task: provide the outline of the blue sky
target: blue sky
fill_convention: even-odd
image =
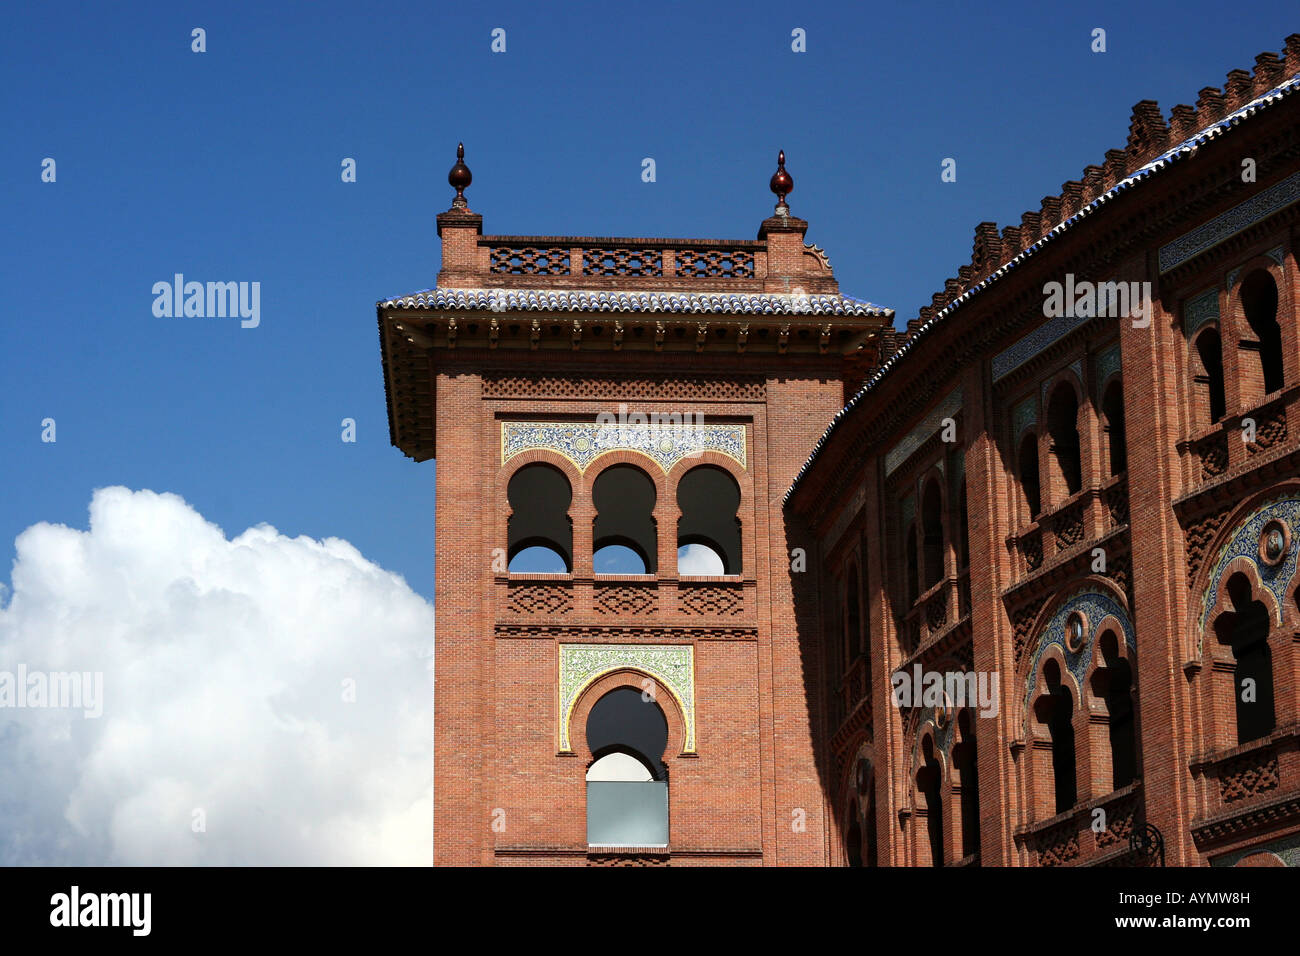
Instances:
[[[1005,226],[1126,139],[1131,104],[1154,97],[1165,111],[1273,49],[1298,26],[1279,4],[1225,19],[1221,4],[787,4],[325,4],[110,4],[7,7],[0,57],[3,307],[0,329],[0,532],[7,580],[15,535],[39,520],[84,527],[92,490],[112,484],[178,494],[230,535],[264,521],[291,535],[340,536],[432,598],[434,465],[414,465],[389,445],[373,302],[433,285],[439,254],[433,218],[451,203],[445,176],[461,139],[476,181],[467,194],[488,232],[750,238],[773,204],[766,184],[782,147],[795,182],[791,210],[810,222],[808,239],[827,249],[844,292],[895,308],[905,321],[969,258],[974,223],[990,218]],[[261,321],[154,317],[152,285],[179,272],[194,280],[261,282]],[[942,158],[958,159],[957,183],[940,182]],[[1089,51],[1093,27],[1107,30],[1107,53]],[[206,29],[207,53],[190,52],[192,28]],[[339,181],[344,157],[357,160],[357,183]],[[640,181],[642,158],[656,159],[657,183]],[[356,419],[357,443],[341,442],[341,419]],[[792,53],[790,31],[807,30],[807,53]],[[489,51],[494,27],[506,29],[506,53]],[[57,161],[57,182],[40,182],[44,157]],[[40,441],[44,418],[56,419],[57,443]]]

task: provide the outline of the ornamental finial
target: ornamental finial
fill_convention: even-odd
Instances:
[[[457,192],[452,204],[452,209],[468,209],[464,191],[472,182],[472,175],[470,170],[464,162],[464,146],[462,141],[457,148],[457,161],[448,173],[448,182]]]
[[[778,199],[776,210],[779,215],[788,215],[788,207],[785,198],[793,189],[793,179],[785,168],[785,160],[784,151],[780,150],[778,157],[778,168],[771,178],[770,185],[771,191],[777,195]]]

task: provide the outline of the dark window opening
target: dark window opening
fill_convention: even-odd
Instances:
[[[1233,676],[1238,745],[1268,736],[1276,726],[1272,660],[1267,641],[1271,627],[1269,612],[1264,603],[1253,599],[1249,580],[1241,573],[1235,573],[1227,583],[1228,595],[1233,609],[1222,614],[1214,625],[1219,642],[1229,645],[1236,661]]]
[[[572,523],[567,513],[573,496],[568,480],[560,471],[551,466],[539,463],[524,466],[512,476],[507,487],[507,495],[511,510],[508,525],[507,559],[509,572],[570,572],[572,568]]]
[[[1132,697],[1133,675],[1131,665],[1120,656],[1118,638],[1114,631],[1106,631],[1098,641],[1105,666],[1096,672],[1101,680],[1099,689],[1105,702],[1108,716],[1108,732],[1111,756],[1113,789],[1119,789],[1132,783],[1137,777],[1137,759],[1135,713]]]
[[[684,474],[678,483],[676,495],[681,514],[677,531],[679,549],[693,545],[706,546],[721,562],[723,575],[737,575],[741,573],[741,528],[738,512],[741,495],[739,486],[729,473],[714,466],[702,465],[694,468]],[[679,559],[679,574],[700,573],[689,568],[683,570]]]
[[[1036,520],[1041,512],[1041,502],[1039,468],[1038,441],[1036,434],[1030,433],[1022,438],[1018,459],[1018,468],[1021,486],[1031,520]]]
[[[593,486],[592,496],[597,512],[593,529],[593,569],[595,573],[631,574],[655,574],[657,565],[657,531],[653,512],[656,500],[656,490],[653,482],[644,472],[632,465],[619,464],[611,466],[600,473]]]
[[[1072,808],[1077,800],[1077,775],[1075,738],[1073,725],[1074,703],[1072,692],[1062,682],[1059,668],[1055,661],[1048,661],[1043,670],[1047,685],[1047,722],[1052,744],[1052,763],[1055,797],[1055,813],[1062,813]]]
[[[943,867],[945,858],[943,829],[942,786],[942,771],[934,752],[932,737],[926,736],[923,743],[924,764],[917,772],[917,784],[923,795],[927,810],[927,825],[932,867]]]
[[[923,553],[922,569],[924,576],[924,590],[928,590],[938,584],[944,575],[944,534],[941,496],[938,483],[933,477],[926,484],[922,497],[922,519]]]
[[[855,801],[850,803],[848,814],[849,823],[846,834],[845,841],[849,867],[863,867],[862,840],[862,829],[859,821],[858,806]]]
[[[953,762],[958,774],[961,787],[961,827],[963,856],[969,856],[979,851],[980,843],[980,822],[976,741],[974,733],[974,723],[970,709],[963,708],[958,715],[959,741],[953,746]]]
[[[1256,337],[1258,361],[1263,383],[1263,389],[1266,394],[1280,390],[1283,386],[1283,359],[1281,331],[1277,318],[1278,292],[1275,280],[1267,270],[1261,269],[1252,272],[1242,283],[1240,291],[1242,305],[1248,324]]]
[[[1073,388],[1067,384],[1060,384],[1053,393],[1048,406],[1048,422],[1051,456],[1060,485],[1059,491],[1066,497],[1078,492],[1082,485],[1080,450],[1080,439],[1077,422],[1078,414],[1078,400]]]
[[[1226,413],[1226,399],[1221,340],[1218,330],[1209,327],[1196,338],[1196,349],[1203,375],[1198,376],[1198,383],[1203,386],[1209,420],[1208,425],[1218,422]]]

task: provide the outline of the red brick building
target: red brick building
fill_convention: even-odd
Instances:
[[[1169,864],[1300,864],[1300,330],[1296,324],[1300,209],[1300,34],[1165,119],[1153,101],[1136,106],[1128,141],[1013,226],[978,225],[972,261],[898,334],[889,311],[841,294],[828,262],[784,200],[792,186],[782,164],[771,182],[778,206],[750,241],[486,235],[463,197],[470,173],[459,160],[450,177],[458,197],[437,222],[444,256],[435,288],[377,304],[392,442],[417,461],[438,457],[436,543],[435,864],[703,864],[1058,865],[1138,862],[1130,836],[1157,829]],[[947,693],[898,703],[912,676],[947,679]],[[524,553],[550,555],[552,573],[523,570]],[[614,550],[633,556],[637,574],[602,563]]]

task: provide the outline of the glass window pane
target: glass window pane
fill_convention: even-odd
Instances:
[[[633,782],[594,782],[587,783],[588,844],[595,846],[668,846],[668,793],[666,781]]]

